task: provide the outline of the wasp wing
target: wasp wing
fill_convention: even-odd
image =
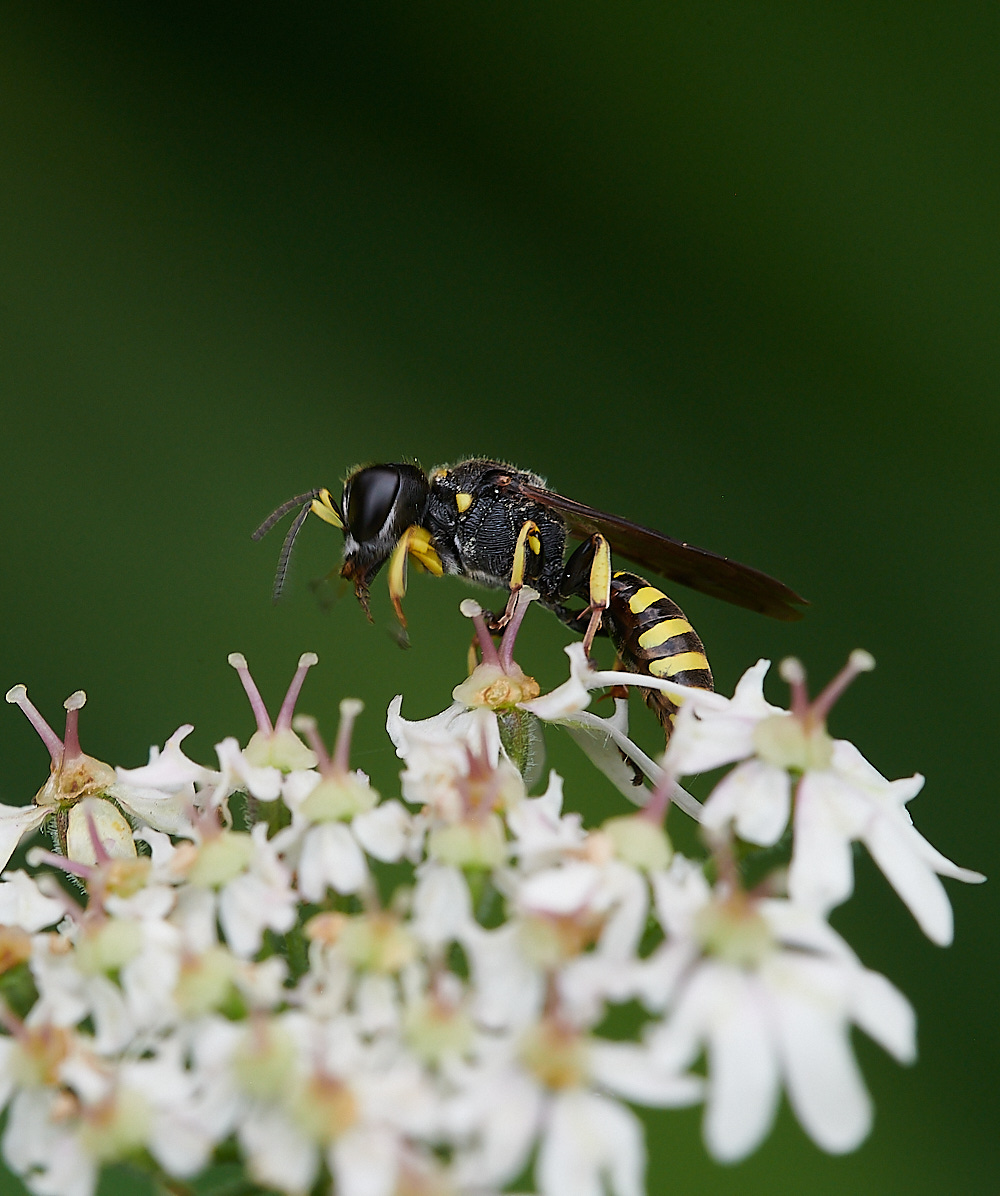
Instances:
[[[557,511],[563,518],[571,535],[585,539],[595,533],[604,534],[613,550],[631,561],[669,579],[716,598],[785,621],[799,620],[804,613],[796,607],[809,603],[788,586],[760,571],[725,557],[680,541],[617,516],[600,511],[528,482],[520,482],[520,489],[527,498]]]

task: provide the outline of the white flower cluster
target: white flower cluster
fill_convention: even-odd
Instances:
[[[857,1025],[903,1063],[915,1057],[913,1010],[886,978],[867,969],[824,919],[852,890],[852,842],[862,841],[932,940],[951,940],[951,909],[938,876],[982,880],[941,857],[914,829],[905,808],[922,779],[884,780],[850,744],[828,737],[824,715],[850,675],[870,664],[862,654],[811,704],[799,668],[789,662],[790,712],[763,699],[764,661],[747,672],[731,700],[644,676],[593,672],[576,644],[569,681],[544,697],[511,657],[520,610],[498,654],[483,634],[483,661],[439,717],[409,723],[394,700],[387,727],[404,766],[400,799],[383,800],[347,761],[352,724],[361,704],[345,700],[334,754],[328,755],[313,720],[292,715],[312,654],[306,655],[273,725],[241,656],[233,655],[259,724],[246,748],[229,738],[217,745],[218,767],[198,766],[182,754],[183,726],[143,768],[116,771],[81,752],[76,728],[82,692],[67,701],[67,734],[60,740],[17,686],[7,694],[31,719],[52,755],[51,775],[30,807],[0,807],[0,862],[6,864],[19,839],[48,821],[59,851],[30,850],[31,869],[3,873],[0,894],[0,1106],[7,1108],[2,1153],[32,1191],[49,1196],[92,1196],[102,1164],[135,1158],[177,1191],[225,1150],[238,1155],[251,1182],[289,1194],[308,1193],[326,1177],[338,1196],[499,1193],[514,1183],[551,1196],[639,1196],[645,1190],[642,1125],[628,1105],[671,1107],[703,1102],[706,1148],[721,1162],[743,1158],[767,1135],[782,1088],[807,1133],[828,1152],[854,1149],[870,1129],[871,1105],[849,1043]],[[552,773],[541,796],[528,796],[524,779],[538,720],[563,723],[641,809],[589,830],[564,806],[561,780]],[[609,684],[663,687],[682,707],[663,763],[653,763],[628,739],[625,701],[605,720],[586,712],[591,689]],[[673,852],[664,825],[674,803],[700,818],[707,858],[696,862]],[[784,867],[745,882],[752,847],[789,843]],[[734,762],[701,808],[676,779]],[[610,1008],[630,1001],[645,1014],[630,1040],[603,1032]]]

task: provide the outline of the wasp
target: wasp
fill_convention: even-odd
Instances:
[[[351,581],[368,618],[370,582],[387,562],[390,597],[402,626],[407,560],[434,575],[457,574],[490,588],[511,591],[504,615],[491,618],[491,629],[499,631],[512,614],[519,589],[528,584],[538,592],[540,602],[565,624],[583,635],[587,653],[598,633],[611,637],[622,668],[700,689],[713,689],[712,674],[702,641],[678,605],[640,575],[612,567],[612,551],[653,572],[701,592],[778,619],[798,620],[807,601],[781,582],[753,568],[550,491],[541,476],[492,459],[474,458],[428,472],[410,463],[373,464],[354,469],[346,479],[339,505],[324,487],[294,497],[273,512],[252,535],[258,540],[292,509],[300,508],[281,550],[274,591],[277,599],[283,586],[294,541],[310,511],[345,533],[341,576]],[[650,689],[646,697],[669,737],[677,705],[664,694]],[[582,541],[566,559],[566,544],[569,537]]]

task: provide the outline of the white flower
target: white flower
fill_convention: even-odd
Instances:
[[[640,1124],[633,1114],[607,1092],[634,1097],[641,1090],[644,1103],[670,1108],[696,1102],[702,1089],[698,1079],[658,1068],[645,1048],[633,1044],[601,1043],[552,1015],[524,1028],[513,1040],[496,1039],[484,1044],[475,1063],[452,1072],[458,1090],[449,1107],[450,1120],[473,1141],[456,1155],[455,1176],[459,1184],[503,1185],[522,1169],[531,1150],[538,1145],[536,1177],[545,1196],[599,1195],[607,1189],[617,1196],[642,1196],[645,1158]]]
[[[663,769],[629,738],[628,700],[615,698],[613,713],[604,719],[586,710],[593,689],[629,685],[658,690],[683,703],[693,693],[711,703],[716,695],[645,674],[593,669],[581,643],[575,642],[564,647],[570,662],[570,678],[550,693],[519,703],[520,707],[543,721],[563,726],[591,760],[628,800],[641,805],[648,797],[648,791],[637,782],[636,769],[657,785],[663,777]],[[695,820],[700,816],[700,803],[675,782],[670,798]]]
[[[507,818],[507,826],[514,836],[512,851],[525,867],[536,867],[555,862],[566,854],[582,851],[587,837],[582,825],[582,817],[577,811],[562,815],[563,797],[563,781],[553,770],[550,774],[547,792],[536,798],[526,798],[511,808]]]
[[[60,1094],[54,1089],[22,1090],[11,1104],[2,1141],[4,1157],[12,1170],[23,1176],[39,1196],[93,1196],[98,1179],[98,1162],[83,1146],[75,1127],[59,1117]]]
[[[229,737],[215,745],[220,767],[220,779],[211,799],[213,807],[221,805],[235,792],[244,791],[260,801],[274,801],[280,796],[282,787],[282,775],[279,769],[271,765],[258,766],[249,761],[234,737]]]
[[[944,947],[953,939],[953,912],[939,875],[973,884],[986,880],[981,873],[959,867],[940,853],[914,828],[905,806],[923,787],[924,778],[919,775],[890,782],[880,775],[850,743],[839,739],[833,743],[831,768],[803,775],[796,792],[794,850],[789,876],[789,895],[824,912],[846,900],[853,890],[853,841],[861,841],[930,940]]]
[[[36,831],[53,812],[51,809],[38,805],[14,806],[0,804],[0,868],[6,865],[21,839]]]
[[[86,863],[95,862],[92,822],[107,853],[120,856],[136,855],[130,828],[108,797],[136,819],[161,829],[176,833],[185,831],[190,797],[185,793],[170,794],[121,781],[109,765],[83,753],[79,740],[79,713],[86,702],[86,694],[81,689],[66,699],[66,730],[63,740],[58,737],[30,700],[23,684],[10,688],[5,699],[21,708],[50,753],[50,775],[36,795],[32,806],[20,807],[0,806],[0,868],[6,864],[21,838],[39,828],[50,816],[54,818],[63,854]]]
[[[66,909],[64,902],[43,894],[34,880],[23,870],[3,873],[3,881],[0,885],[0,926],[16,926],[30,933],[34,933],[57,922],[64,916]]]
[[[273,844],[267,841],[267,825],[259,822],[251,831],[253,850],[248,869],[223,886],[219,899],[219,916],[228,944],[237,955],[248,957],[260,950],[265,927],[279,933],[286,933],[295,925],[297,914],[296,896],[289,873],[280,860]]]
[[[953,930],[952,910],[938,874],[973,883],[984,880],[982,874],[958,867],[935,850],[914,828],[904,805],[923,788],[920,775],[891,782],[882,777],[849,742],[829,737],[824,719],[834,700],[857,674],[874,666],[868,654],[855,652],[846,667],[811,704],[805,693],[804,673],[797,661],[785,661],[781,670],[792,686],[792,710],[787,712],[771,706],[763,699],[762,684],[769,663],[762,660],[742,677],[731,702],[709,706],[695,702],[682,707],[667,759],[681,772],[742,760],[715,788],[703,807],[701,822],[707,832],[721,834],[730,823],[745,841],[769,847],[778,841],[788,824],[794,787],[794,835],[789,881],[789,895],[824,914],[850,896],[853,889],[852,841],[862,841],[930,939],[942,946],[951,942]]]
[[[907,1000],[883,977],[864,968],[839,936],[813,912],[781,899],[754,900],[741,893],[712,892],[692,862],[676,857],[669,873],[653,879],[659,915],[669,937],[649,961],[647,1005],[670,1005],[665,1022],[647,1037],[651,1054],[661,1069],[688,1067],[704,1049],[707,1056],[708,1086],[704,1131],[707,1148],[720,1161],[733,1162],[754,1150],[771,1126],[782,1085],[801,1124],[818,1145],[834,1154],[855,1149],[871,1128],[871,1103],[850,1048],[851,1023],[858,1025],[902,1063],[915,1058],[914,1014]]]

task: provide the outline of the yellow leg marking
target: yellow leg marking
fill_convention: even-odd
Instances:
[[[413,525],[406,532],[408,554],[412,556],[417,567],[437,577],[443,576],[443,563],[434,545],[431,533],[426,529],[418,525]]]
[[[391,600],[399,622],[405,628],[406,622],[401,603],[406,591],[408,558],[412,555],[417,566],[439,577],[443,572],[443,565],[433,543],[431,534],[424,528],[414,524],[401,536],[391,555],[388,570],[388,586]]]
[[[649,662],[648,669],[651,675],[662,678],[669,678],[682,671],[705,669],[709,668],[706,656],[700,652],[687,652]]]
[[[516,542],[510,584],[513,593],[524,585],[527,561],[527,551],[532,551],[536,556],[541,547],[538,537],[539,530],[537,524],[533,520],[528,520],[522,525]]]
[[[391,600],[393,604],[397,618],[402,626],[406,628],[406,622],[401,603],[406,591],[407,573],[407,553],[409,532],[405,532],[397,543],[391,556],[388,571],[388,586]]]
[[[644,631],[639,637],[638,644],[640,648],[648,649],[657,647],[675,636],[694,631],[691,625],[686,619],[680,618],[666,619]]]
[[[595,551],[590,570],[589,581],[590,607],[605,610],[610,603],[611,556],[608,542],[603,535],[595,534],[593,540]]]
[[[630,610],[635,614],[639,614],[646,610],[652,604],[665,596],[662,592],[650,586],[643,586],[629,600]]]
[[[345,529],[344,524],[334,507],[328,490],[324,488],[320,492],[319,496],[311,501],[310,507],[311,511],[327,522],[341,530]]]
[[[610,548],[605,536],[595,533],[591,541],[595,549],[589,572],[589,604],[590,618],[583,642],[585,652],[589,658],[593,641],[601,626],[603,615],[610,602],[611,564]]]

